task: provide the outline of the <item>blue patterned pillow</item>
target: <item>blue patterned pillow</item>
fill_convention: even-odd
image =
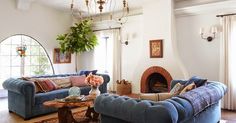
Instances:
[[[79,74],[80,75],[86,75],[86,76],[90,73],[92,72],[92,74],[96,74],[97,72],[97,70],[89,70],[91,71],[87,70],[81,70]]]
[[[190,84],[195,83],[196,86],[199,87],[203,85],[207,82],[207,79],[202,78],[198,76],[194,76],[190,78],[185,84],[185,86],[188,86]]]

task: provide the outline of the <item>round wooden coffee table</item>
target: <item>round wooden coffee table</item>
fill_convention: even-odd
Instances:
[[[78,123],[74,118],[72,114],[71,108],[74,107],[87,107],[87,110],[85,116],[89,118],[89,120],[97,120],[99,115],[99,114],[95,112],[93,107],[95,98],[91,98],[90,96],[85,96],[85,99],[81,101],[69,102],[58,101],[58,100],[47,101],[43,103],[44,106],[57,108],[58,110],[58,117],[59,123]]]

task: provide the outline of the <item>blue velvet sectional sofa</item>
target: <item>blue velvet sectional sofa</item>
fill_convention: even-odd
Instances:
[[[128,97],[108,94],[103,94],[97,97],[95,101],[95,110],[101,114],[101,123],[216,123],[220,121],[221,113],[220,99],[223,97],[227,90],[226,86],[223,84],[218,82],[214,82],[210,81],[212,82],[207,82],[207,85],[202,86],[192,90],[185,93],[185,95],[196,98],[193,102],[184,98],[180,96],[176,96],[166,100],[157,102],[146,100],[133,99]],[[185,81],[176,80],[172,81],[171,88],[178,82],[183,84],[187,82]],[[200,111],[196,113],[197,110],[194,108],[199,104],[200,107],[202,103],[203,105],[200,109]],[[197,96],[194,93],[202,94]],[[199,90],[207,90],[205,91],[201,91]]]
[[[60,89],[44,93],[35,93],[35,87],[33,83],[28,81],[16,78],[10,78],[3,82],[3,87],[8,90],[8,106],[9,112],[13,112],[19,115],[25,119],[26,120],[31,118],[37,116],[57,111],[57,109],[43,106],[43,102],[51,100],[54,100],[55,98],[59,99],[68,96],[68,92],[69,88]],[[109,76],[104,74],[98,74],[100,75],[104,78],[104,82],[99,88],[102,94],[107,92],[107,84],[110,80]],[[80,74],[60,74],[62,75],[58,75],[40,76],[34,78],[51,77],[58,77],[75,76]],[[90,86],[86,86],[84,87],[80,87],[82,96],[83,95],[88,95],[88,94],[90,90]]]

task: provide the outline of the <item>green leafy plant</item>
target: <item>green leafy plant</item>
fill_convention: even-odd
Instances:
[[[57,40],[58,40],[60,45],[60,49],[63,53],[67,52],[72,53],[76,53],[76,73],[77,71],[77,53],[80,53],[92,50],[94,49],[97,44],[98,46],[97,38],[92,29],[92,24],[91,20],[83,20],[78,23],[75,24],[75,26],[70,27],[70,31],[68,33],[60,35],[58,35]]]

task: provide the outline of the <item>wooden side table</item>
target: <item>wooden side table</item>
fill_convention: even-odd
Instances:
[[[43,104],[44,106],[53,107],[58,109],[58,117],[59,123],[78,123],[74,118],[72,114],[71,108],[74,107],[88,107],[87,111],[85,115],[85,116],[89,118],[89,120],[97,120],[99,115],[99,114],[95,112],[93,107],[94,101],[94,99],[89,97],[89,96],[84,97],[87,98],[86,100],[73,102],[63,102],[55,100],[49,101],[44,102]]]

